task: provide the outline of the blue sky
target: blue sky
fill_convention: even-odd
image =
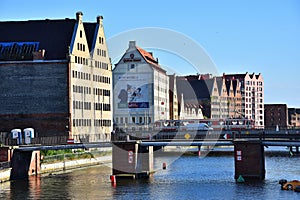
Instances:
[[[95,22],[97,15],[103,15],[106,37],[109,39],[125,31],[139,28],[156,27],[175,31],[189,37],[205,50],[215,64],[219,73],[262,73],[265,83],[265,103],[286,103],[290,107],[300,107],[300,21],[300,0],[269,0],[261,1],[257,0],[247,1],[229,0],[223,1],[211,0],[159,1],[155,0],[149,1],[106,1],[92,0],[88,1],[78,0],[25,1],[11,0],[0,0],[1,9],[0,16],[0,21],[8,21],[38,19],[53,19],[74,18],[77,11],[83,11],[83,20],[87,22]],[[192,68],[186,67],[190,64],[176,55],[153,49],[154,56],[159,58],[161,65],[174,69],[180,75],[188,73],[197,73]]]

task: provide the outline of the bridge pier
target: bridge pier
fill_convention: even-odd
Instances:
[[[238,181],[242,179],[243,180],[247,181],[248,180],[264,180],[266,171],[265,170],[265,164],[264,147],[261,142],[260,140],[248,140],[238,139],[233,141],[234,145],[234,150],[235,170],[235,174],[234,178]]]
[[[141,146],[138,141],[131,141],[127,142],[114,142],[112,148],[112,175],[116,177],[116,179],[123,178],[133,178],[131,179],[148,178],[153,172],[153,146]]]
[[[28,176],[32,175],[36,175],[40,173],[40,151],[21,151],[17,149],[14,149],[13,154],[11,161],[11,173],[10,180],[21,179],[28,178]]]

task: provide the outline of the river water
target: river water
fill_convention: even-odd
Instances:
[[[296,179],[300,179],[300,157],[278,156],[266,156],[266,178],[263,182],[241,183],[236,183],[234,179],[234,163],[233,156],[207,156],[203,157],[193,156],[188,156],[174,157],[169,155],[156,157],[155,162],[158,166],[163,162],[167,162],[167,169],[158,171],[148,180],[118,182],[117,186],[112,186],[109,179],[111,172],[110,166],[97,166],[73,170],[62,173],[56,173],[50,176],[34,176],[29,178],[29,180],[20,180],[7,182],[0,184],[0,199],[81,199],[131,199],[155,200],[166,199],[179,200],[186,199],[287,199],[300,199],[300,194],[292,191],[285,191],[281,190],[278,180],[283,178],[289,180]]]

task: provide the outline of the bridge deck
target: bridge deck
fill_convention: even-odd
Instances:
[[[253,138],[244,138],[242,139],[229,140],[221,139],[209,140],[205,139],[199,140],[142,140],[120,141],[114,141],[117,143],[138,142],[142,146],[157,146],[155,147],[162,146],[232,146],[235,141],[243,141],[247,142],[256,141],[261,141],[262,145],[267,146],[275,146],[300,147],[300,140],[284,140],[280,139],[274,140],[261,140]],[[41,145],[27,146],[21,146],[17,149],[20,151],[24,151],[47,150],[51,150],[74,149],[80,149],[99,148],[103,148],[112,147],[113,142],[97,142],[95,143],[87,143],[67,144],[61,145],[45,146]]]

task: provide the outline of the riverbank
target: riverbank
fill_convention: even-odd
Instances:
[[[109,164],[112,162],[112,158],[111,154],[109,155],[101,156],[97,157],[82,159],[60,161],[58,161],[51,163],[42,163],[41,166],[40,171],[41,169],[40,174],[52,174],[53,172],[57,172],[67,170],[85,167],[99,165],[105,164]],[[11,168],[7,168],[7,169],[0,170],[0,183],[10,180]]]
[[[70,160],[59,162],[43,164],[41,164],[41,174],[50,173],[60,171],[73,169],[78,168],[91,166],[104,164],[108,164],[112,162],[112,156],[110,155],[106,155],[108,156],[104,156],[86,159]]]

